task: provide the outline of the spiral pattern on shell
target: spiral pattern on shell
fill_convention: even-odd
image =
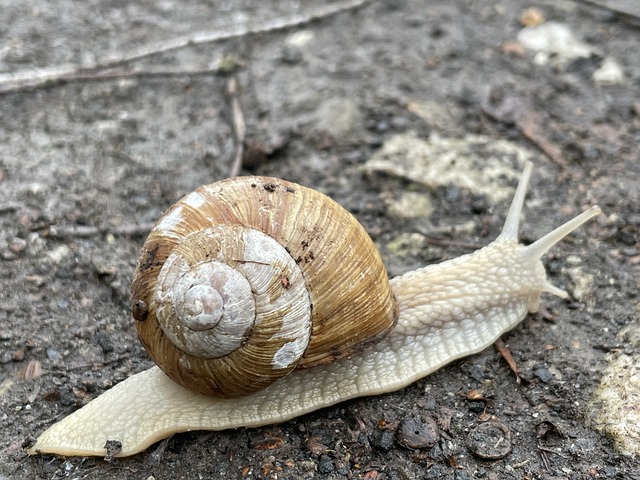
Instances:
[[[132,309],[141,341],[157,365],[177,383],[205,394],[226,397],[245,395],[263,388],[297,368],[311,367],[350,355],[374,342],[393,328],[397,319],[397,308],[381,258],[366,232],[354,217],[327,196],[297,184],[266,177],[237,177],[201,187],[181,199],[160,218],[143,246],[132,285]]]

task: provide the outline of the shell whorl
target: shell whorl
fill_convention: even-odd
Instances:
[[[397,320],[397,309],[382,262],[375,247],[362,227],[348,212],[324,195],[292,183],[264,177],[239,177],[201,187],[178,202],[159,220],[143,246],[132,287],[133,312],[141,341],[153,359],[174,381],[205,394],[230,397],[247,394],[265,387],[297,367],[309,367],[347,356],[375,341],[391,329]]]

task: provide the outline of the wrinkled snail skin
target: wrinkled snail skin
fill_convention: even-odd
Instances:
[[[217,430],[265,425],[283,421],[355,397],[379,394],[397,390],[431,373],[451,361],[480,351],[489,346],[502,334],[517,325],[527,313],[537,311],[542,291],[565,297],[566,293],[547,282],[541,256],[558,241],[601,211],[594,206],[529,246],[519,245],[517,239],[518,222],[532,166],[528,164],[518,187],[501,235],[491,244],[473,253],[407,273],[391,280],[391,286],[399,307],[399,317],[394,330],[371,346],[348,357],[308,369],[298,369],[262,390],[240,398],[214,398],[193,392],[175,383],[156,367],[133,376],[117,385],[81,409],[55,424],[42,434],[28,453],[52,453],[62,455],[105,455],[105,441],[118,440],[123,447],[118,456],[127,456],[142,451],[155,442],[174,433],[193,430]]]

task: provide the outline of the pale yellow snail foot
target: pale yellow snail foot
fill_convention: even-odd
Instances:
[[[156,366],[121,382],[82,408],[52,426],[41,435],[33,446],[26,451],[30,454],[51,453],[67,456],[102,456],[106,454],[105,443],[110,440],[120,442],[122,450],[116,456],[128,456],[142,451],[154,443],[175,433],[194,430],[229,428],[227,420],[234,416],[228,412],[239,403],[237,399],[216,399],[193,392],[173,382]],[[236,419],[238,425],[260,425],[266,422],[258,417],[253,417],[245,411],[245,415]],[[217,428],[220,422],[225,425]]]

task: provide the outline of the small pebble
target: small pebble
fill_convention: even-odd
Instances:
[[[328,447],[322,443],[320,437],[316,436],[312,436],[306,441],[305,445],[309,451],[315,455],[319,455],[323,453],[328,451]]]
[[[401,130],[406,128],[410,125],[410,121],[407,117],[401,116],[395,116],[391,118],[391,126],[395,129]]]
[[[541,367],[535,370],[534,370],[533,374],[543,382],[546,383],[550,381],[553,377],[553,375],[548,369],[544,367]]]
[[[529,7],[521,12],[518,18],[519,21],[523,26],[530,27],[539,25],[545,22],[545,16],[543,11],[536,7]]]
[[[550,21],[534,26],[526,27],[519,31],[517,37],[519,42],[529,50],[535,51],[534,62],[538,64],[546,64],[552,61],[556,64],[563,65],[574,59],[581,58],[588,58],[592,55],[593,51],[592,47],[581,40],[575,35],[568,25],[554,21]]]
[[[389,123],[385,120],[381,120],[376,123],[375,128],[378,132],[384,132],[388,130],[389,128]]]
[[[302,52],[298,48],[291,46],[287,45],[282,47],[280,54],[280,57],[283,63],[293,65],[301,62],[303,58]]]
[[[27,246],[27,244],[26,240],[18,237],[14,237],[8,240],[8,247],[12,252],[17,254],[20,253],[24,252]]]
[[[594,72],[592,77],[595,83],[599,85],[613,85],[623,83],[625,79],[624,71],[621,65],[614,59],[610,57],[605,57],[600,67]]]
[[[315,128],[320,131],[325,132],[336,139],[344,139],[348,138],[353,129],[362,123],[362,113],[358,105],[353,99],[349,98],[334,97],[326,100],[317,108],[316,115],[316,123]]]
[[[87,379],[82,381],[82,385],[85,390],[89,393],[95,393],[97,390],[97,384],[95,380],[89,379]]]
[[[343,477],[349,474],[349,470],[346,464],[342,462],[336,461],[335,464],[336,470],[338,474],[343,476]]]
[[[84,326],[73,330],[73,335],[78,338],[84,339],[88,339],[92,338],[95,334],[96,327],[92,325],[88,326]]]
[[[396,437],[399,443],[404,446],[411,449],[428,448],[432,447],[437,441],[439,437],[438,428],[434,420],[429,417],[424,417],[419,419],[415,418],[405,418],[400,424],[396,433]]]
[[[102,349],[105,354],[113,351],[114,347],[113,343],[111,339],[105,332],[100,331],[95,334],[95,341]]]
[[[568,446],[568,451],[577,456],[582,455],[586,452],[591,452],[597,449],[598,447],[594,438],[578,438]]]
[[[468,373],[471,378],[479,382],[485,379],[486,375],[484,366],[479,364],[473,364],[470,368]]]
[[[113,387],[113,383],[112,380],[108,379],[106,379],[101,382],[101,388],[106,389]]]
[[[300,470],[301,472],[314,473],[317,469],[316,463],[310,460],[303,460],[298,462],[297,461],[297,466]]]
[[[65,406],[69,406],[75,404],[75,397],[73,393],[70,389],[66,388],[64,388],[60,390],[60,394],[59,401],[61,405]]]
[[[380,430],[376,430],[373,434],[371,439],[371,443],[373,447],[383,451],[390,451],[394,444],[394,433],[390,431],[385,430],[385,431]]]
[[[313,41],[315,34],[310,30],[299,30],[289,36],[285,41],[288,46],[300,48],[307,46],[309,43]]]
[[[55,248],[47,253],[50,259],[56,264],[62,263],[62,260],[69,256],[71,252],[70,248],[66,245],[60,245]]]
[[[52,348],[50,348],[46,350],[47,359],[53,362],[54,362],[58,361],[61,357],[61,356],[60,352]]]
[[[454,473],[454,480],[469,480],[470,478],[468,473],[462,470],[455,470]]]
[[[320,459],[318,463],[318,472],[324,474],[332,473],[334,471],[335,467],[332,459],[327,455],[321,455]]]
[[[449,469],[443,465],[436,463],[428,470],[424,477],[427,480],[439,480],[444,479],[449,477],[450,473]]]

